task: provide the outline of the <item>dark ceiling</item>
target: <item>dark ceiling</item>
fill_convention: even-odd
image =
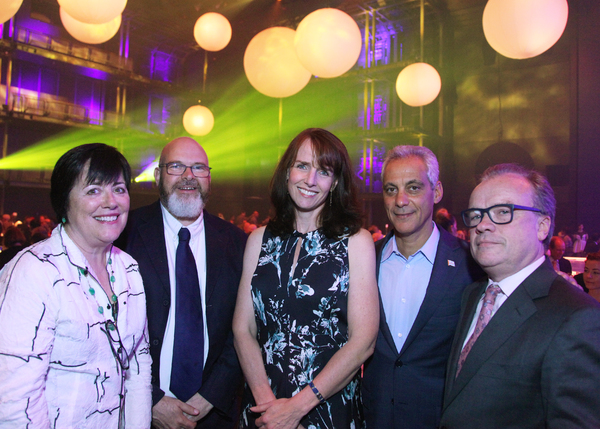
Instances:
[[[205,12],[218,12],[227,17],[233,26],[233,44],[238,40],[248,41],[261,30],[277,25],[295,28],[302,18],[311,12],[321,8],[329,7],[338,8],[354,16],[366,10],[376,9],[384,16],[391,20],[396,19],[403,15],[418,14],[421,0],[279,0],[129,0],[124,15],[131,23],[132,37],[146,43],[155,43],[170,48],[175,52],[199,49],[193,39],[193,28],[196,20]],[[424,0],[426,11],[436,13],[481,6],[488,0]]]
[[[124,15],[131,23],[132,42],[161,46],[163,50],[168,50],[185,55],[186,51],[199,49],[193,38],[193,29],[196,19],[206,12],[218,12],[228,18],[233,27],[232,46],[242,43],[246,45],[253,36],[264,29],[274,26],[286,26],[295,28],[301,19],[312,11],[326,7],[338,8],[353,15],[369,8],[386,9],[391,13],[420,7],[419,0],[368,1],[352,0],[331,0],[327,1],[305,0],[181,0],[177,1],[161,0],[129,0]]]
[[[223,51],[208,53],[209,75],[215,78],[230,80],[234,76],[243,73],[243,54],[248,43],[258,32],[273,26],[285,26],[295,29],[300,21],[311,12],[324,7],[332,7],[341,9],[357,19],[365,11],[376,9],[380,18],[389,22],[418,23],[421,0],[330,0],[326,1],[308,0],[166,0],[129,0],[124,15],[125,22],[129,22],[131,48],[134,53],[141,48],[158,50],[178,58],[187,69],[202,66],[205,54],[192,37],[195,21],[205,12],[218,12],[227,17],[232,26],[232,41]],[[424,0],[426,14],[444,14],[448,6],[447,0]],[[449,0],[452,8],[482,5],[487,0]]]
[[[295,28],[304,17],[315,10],[326,7],[339,8],[352,16],[361,24],[366,11],[376,10],[378,21],[402,26],[405,36],[418,38],[418,31],[421,0],[280,0],[129,0],[123,15],[123,28],[129,35],[130,56],[137,68],[138,73],[145,74],[140,68],[148,61],[148,51],[157,51],[173,57],[179,68],[179,77],[173,82],[186,88],[201,75],[206,53],[198,46],[193,37],[193,30],[196,20],[206,12],[218,12],[227,17],[232,26],[232,39],[228,46],[220,52],[208,52],[208,76],[213,87],[221,89],[243,74],[243,56],[247,45],[256,34],[265,29],[275,26]],[[423,0],[427,26],[449,11],[460,16],[460,9],[482,8],[487,0]],[[57,0],[31,0],[32,10],[61,28]],[[120,40],[118,34],[107,43],[97,46],[101,49],[118,53]]]

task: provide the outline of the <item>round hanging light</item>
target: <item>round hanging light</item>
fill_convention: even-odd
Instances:
[[[57,0],[60,5],[71,17],[80,22],[91,24],[100,24],[107,23],[112,21],[121,15],[125,8],[127,0]]]
[[[522,59],[534,57],[546,51],[556,43],[565,29],[568,17],[568,7],[567,0],[489,0],[484,10],[482,19],[484,34],[490,46],[499,53],[506,57],[516,59]]]
[[[196,105],[187,109],[183,116],[183,126],[188,133],[195,136],[203,136],[209,133],[212,129],[214,125],[214,117],[211,111],[206,106]]]
[[[226,17],[218,13],[210,12],[202,15],[196,22],[194,29],[194,37],[199,46],[208,51],[219,51],[227,46],[231,39],[232,33],[232,29],[230,24]]]
[[[23,1],[24,0],[0,0],[0,24],[4,23],[13,17],[19,9]]]
[[[415,107],[427,105],[433,101],[439,94],[441,87],[441,79],[439,74],[434,67],[426,63],[413,63],[405,68],[399,73],[396,83],[396,91],[399,97],[405,104]]]
[[[102,24],[90,24],[81,22],[71,17],[61,6],[60,11],[61,20],[65,28],[69,33],[73,37],[79,41],[89,44],[98,44],[106,42],[116,34],[121,24],[121,15],[119,15],[110,22]]]
[[[297,29],[294,44],[299,59],[306,69],[316,76],[326,78],[337,77],[351,69],[358,59],[361,51],[362,41],[361,32],[357,24],[351,16],[337,9],[326,8],[315,11],[306,16],[300,23]]]
[[[252,38],[246,49],[244,56],[244,70],[251,85],[262,94],[272,97],[279,98],[287,97],[295,94],[305,87],[311,78],[311,73],[303,67],[296,55],[294,48],[294,41],[295,31],[291,29],[282,27],[273,27],[262,31]]]

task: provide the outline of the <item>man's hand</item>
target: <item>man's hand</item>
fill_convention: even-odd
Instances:
[[[198,393],[196,393],[187,402],[187,404],[193,407],[200,412],[196,415],[190,415],[186,414],[187,418],[195,422],[196,422],[203,418],[210,412],[213,407],[214,406]]]
[[[200,411],[192,406],[175,398],[164,396],[152,409],[152,426],[161,429],[194,429],[196,426],[196,420],[192,421],[191,419],[197,417]]]

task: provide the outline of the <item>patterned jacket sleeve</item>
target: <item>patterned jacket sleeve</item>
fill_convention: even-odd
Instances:
[[[46,375],[48,371],[50,354],[54,343],[55,315],[59,305],[53,293],[53,286],[56,276],[51,267],[45,267],[32,253],[26,252],[19,255],[0,272],[0,427],[50,427],[45,394],[46,388]]]
[[[152,405],[151,396],[151,366],[152,360],[150,356],[148,326],[146,314],[146,305],[143,284],[138,265],[129,255],[121,253],[127,268],[127,278],[131,292],[137,299],[133,300],[131,295],[128,300],[130,304],[135,303],[136,307],[132,314],[137,318],[143,318],[144,322],[143,335],[139,338],[132,354],[125,384],[126,393],[125,410],[126,428],[148,429],[151,423],[151,409]]]

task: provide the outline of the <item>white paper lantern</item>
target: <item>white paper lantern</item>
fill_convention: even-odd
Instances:
[[[567,0],[489,0],[484,10],[482,22],[485,37],[494,50],[506,57],[517,59],[531,58],[544,52],[554,45],[561,36],[566,26],[568,15],[568,7]]]
[[[188,133],[195,136],[203,136],[209,133],[212,129],[214,125],[214,117],[211,111],[206,106],[196,105],[187,109],[183,116],[183,126]]]
[[[121,15],[119,15],[110,22],[102,24],[87,24],[76,20],[72,17],[61,7],[60,10],[60,15],[62,23],[71,36],[84,43],[93,44],[98,44],[106,42],[116,34],[121,24]]]
[[[5,22],[12,18],[16,13],[19,9],[23,1],[24,0],[0,0],[0,24]]]
[[[423,106],[428,104],[435,100],[439,93],[441,88],[441,79],[439,74],[434,67],[426,63],[414,63],[404,68],[399,74],[396,83],[396,91],[400,99],[406,104],[414,107]]]
[[[122,14],[126,6],[127,0],[57,0],[60,5],[71,17],[80,22],[91,24],[102,24],[112,21]]]
[[[282,27],[272,27],[257,34],[249,43],[244,54],[244,69],[247,77],[252,86],[264,95],[277,98],[287,97],[295,94],[305,87],[311,78],[311,73],[303,67],[297,57],[294,48],[294,41],[295,31],[291,29]]]
[[[360,29],[354,19],[347,14],[337,9],[325,8],[313,12],[306,16],[300,23],[297,29],[294,45],[299,59],[303,66],[316,76],[326,78],[337,77],[351,69],[358,59],[361,51],[362,41]]]
[[[199,46],[208,51],[219,51],[227,46],[231,39],[232,33],[232,29],[230,24],[226,17],[218,13],[210,12],[201,16],[196,22],[194,29],[194,37]]]

